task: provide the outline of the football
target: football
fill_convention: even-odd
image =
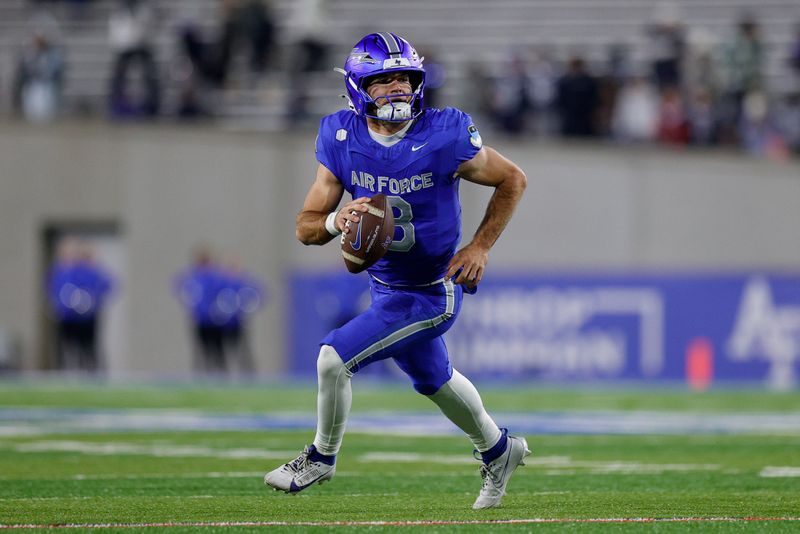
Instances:
[[[394,219],[391,208],[384,194],[376,194],[365,204],[369,210],[362,213],[355,229],[350,226],[350,232],[341,234],[341,249],[343,258],[348,271],[352,273],[359,273],[376,263],[387,251],[392,241],[394,233]]]

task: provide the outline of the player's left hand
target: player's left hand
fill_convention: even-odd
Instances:
[[[457,284],[464,284],[469,288],[473,288],[477,286],[483,275],[485,267],[488,261],[488,250],[473,243],[470,243],[456,253],[449,263],[446,278],[451,279],[456,276],[454,282]]]

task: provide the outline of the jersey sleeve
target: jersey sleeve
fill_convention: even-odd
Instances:
[[[336,129],[332,116],[327,116],[322,119],[315,143],[315,155],[318,162],[330,170],[341,182],[342,178],[340,161],[334,148],[334,142]]]
[[[454,153],[455,161],[460,164],[473,158],[482,147],[482,140],[479,132],[477,128],[473,123],[472,119],[469,114],[457,110],[453,110],[455,117],[455,127],[453,132],[454,136]]]

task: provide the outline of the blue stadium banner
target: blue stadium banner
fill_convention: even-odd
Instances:
[[[599,274],[517,274],[493,273],[481,283],[478,294],[465,297],[460,317],[446,337],[453,366],[472,378],[608,381],[649,380],[684,382],[700,390],[716,382],[762,384],[779,389],[795,387],[800,370],[800,273],[747,273]],[[314,376],[318,343],[329,330],[344,323],[369,305],[368,276],[326,272],[291,273],[290,370],[295,376]],[[390,366],[374,366],[370,374],[395,374],[400,371]]]

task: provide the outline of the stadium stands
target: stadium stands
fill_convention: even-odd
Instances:
[[[497,0],[490,3],[477,0],[407,0],[399,17],[397,4],[359,0],[329,0],[326,4],[330,19],[326,36],[330,41],[333,59],[341,58],[347,47],[368,29],[391,29],[412,39],[424,53],[428,47],[448,69],[448,82],[442,91],[446,102],[458,105],[468,61],[476,59],[493,64],[506,58],[511,46],[545,46],[561,62],[573,53],[582,53],[596,70],[602,70],[611,44],[626,44],[634,51],[634,60],[641,62],[646,39],[644,28],[652,19],[658,0]],[[70,5],[46,4],[61,26],[59,36],[68,53],[65,94],[68,111],[103,112],[113,56],[108,44],[108,20],[113,0],[93,0],[80,18],[70,16]],[[741,13],[751,13],[761,26],[766,52],[765,72],[770,92],[788,92],[793,82],[785,62],[794,24],[800,16],[796,0],[684,0],[677,2],[681,18],[689,29],[704,28],[719,43],[730,36]],[[155,40],[156,52],[166,92],[165,104],[168,111],[176,89],[169,83],[178,55],[177,36],[179,28],[190,19],[209,30],[214,29],[219,13],[218,0],[172,0],[156,2],[160,13]],[[219,101],[217,112],[223,116],[267,123],[282,115],[288,95],[286,75],[280,71],[252,85],[234,77]],[[27,0],[3,0],[0,4],[0,73],[3,85],[3,108],[8,110],[15,53],[31,27],[36,4]],[[313,114],[325,112],[338,104],[339,78],[329,71],[312,75],[309,109]],[[293,32],[292,0],[276,0],[272,5],[277,18],[280,65],[287,65]],[[797,16],[786,18],[794,10]]]

